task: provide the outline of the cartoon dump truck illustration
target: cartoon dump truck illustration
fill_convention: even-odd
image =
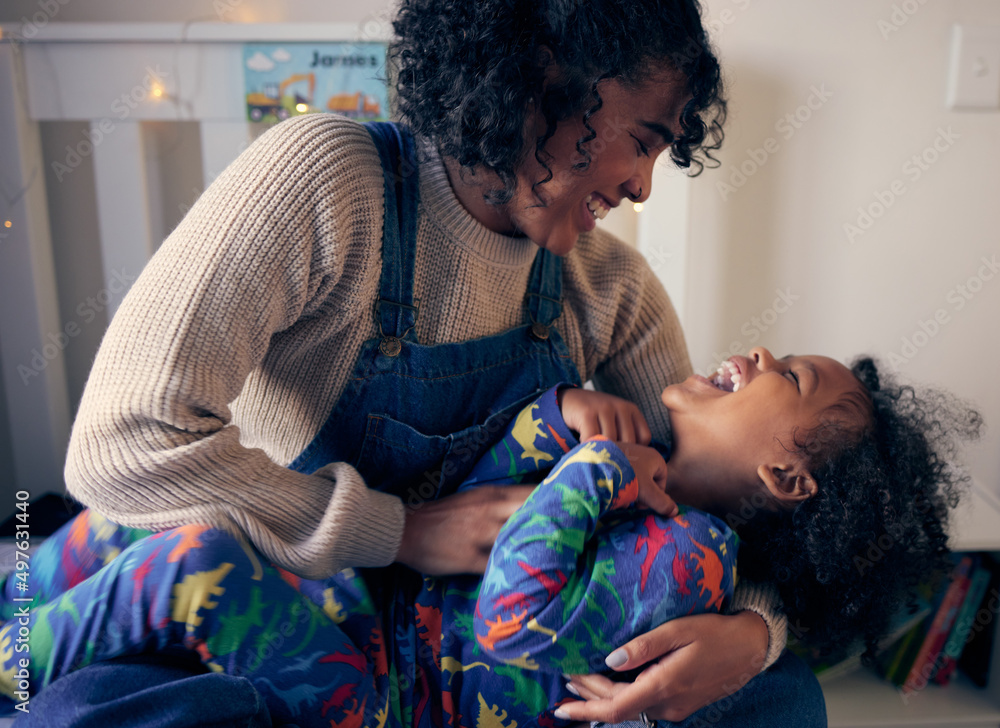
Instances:
[[[327,107],[329,111],[352,117],[358,117],[375,118],[380,116],[381,109],[379,101],[374,96],[363,94],[359,91],[354,93],[335,94],[328,99]]]
[[[263,93],[251,93],[247,95],[247,102],[250,119],[254,121],[259,121],[269,114],[276,116],[280,121],[289,117],[299,104],[311,105],[315,91],[315,75],[311,73],[291,75],[279,84],[271,83],[264,84]],[[308,96],[303,96],[296,91],[293,95],[286,95],[286,90],[289,86],[305,81],[309,84]]]

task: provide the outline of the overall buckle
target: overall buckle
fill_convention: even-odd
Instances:
[[[379,345],[379,350],[388,357],[397,357],[402,350],[402,340],[414,328],[419,311],[417,306],[399,303],[385,299],[377,299],[374,313],[379,333],[382,339]],[[385,333],[381,316],[383,303],[401,308],[407,311],[412,311],[413,321],[411,325],[404,330],[400,336],[390,335]]]
[[[543,311],[554,311],[553,315],[548,319],[548,324],[537,319],[530,300],[526,302],[531,323],[531,335],[538,340],[545,340],[549,338],[552,324],[562,313],[562,301],[539,293],[527,293],[527,298],[535,297],[542,300],[533,308]]]

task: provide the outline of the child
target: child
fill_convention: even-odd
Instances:
[[[426,578],[399,566],[388,579],[347,569],[327,582],[310,582],[263,563],[247,544],[206,526],[187,526],[140,539],[96,574],[47,605],[32,607],[30,655],[33,689],[94,660],[142,651],[184,648],[197,651],[210,668],[248,677],[267,699],[273,718],[303,726],[345,724],[439,725],[473,719],[481,725],[488,715],[523,726],[536,723],[569,697],[562,672],[589,672],[603,666],[603,657],[619,643],[672,617],[722,609],[735,588],[736,535],[718,518],[693,510],[670,519],[636,509],[640,484],[623,450],[602,436],[579,445],[560,417],[555,388],[521,411],[504,437],[477,466],[471,480],[517,482],[555,464],[551,473],[501,532],[480,590],[479,577]],[[9,676],[18,656],[10,651],[18,625],[14,619],[0,631]],[[87,533],[87,523],[77,523],[76,532]]]
[[[828,533],[845,543],[851,520],[806,532],[798,516],[808,502],[840,498],[877,513],[887,527],[919,491],[932,507],[922,520],[904,519],[900,528],[926,534],[921,546],[899,530],[899,549],[932,562],[944,545],[942,499],[932,482],[905,482],[908,475],[940,466],[935,447],[963,424],[934,413],[935,427],[929,427],[910,391],[881,389],[869,359],[850,370],[826,358],[798,357],[776,361],[762,348],[747,358],[734,358],[712,382],[697,376],[663,391],[674,429],[668,490],[680,501],[695,501],[718,516],[692,510],[672,520],[630,510],[641,494],[627,451],[640,450],[601,439],[576,445],[567,423],[586,437],[593,430],[642,440],[641,427],[629,429],[624,405],[607,409],[605,395],[569,389],[563,396],[563,423],[552,390],[523,412],[468,480],[495,482],[498,471],[516,480],[557,462],[555,469],[501,532],[481,586],[477,578],[424,579],[401,567],[393,570],[397,583],[348,570],[328,582],[306,582],[285,572],[280,575],[311,600],[281,599],[281,582],[247,545],[201,526],[183,527],[143,540],[51,607],[33,607],[31,687],[89,661],[140,650],[183,646],[197,650],[211,668],[251,677],[277,719],[379,725],[453,722],[552,723],[552,709],[573,697],[560,673],[599,670],[608,651],[670,617],[721,608],[732,591],[736,538],[720,515],[749,532],[763,520],[785,538],[800,538],[799,549],[770,549],[774,563],[756,573],[777,579],[792,616],[817,603],[840,637],[850,631],[867,639],[884,625],[884,615],[869,614],[866,605],[889,606],[910,572],[893,553],[866,573],[856,573],[843,609],[815,596],[847,580],[824,562],[812,567],[814,536]],[[871,470],[880,457],[883,478],[872,484],[849,477],[862,461]],[[643,483],[649,493],[662,474],[642,448]],[[0,633],[8,679],[13,671],[11,622]],[[913,440],[906,465],[885,456],[897,442]],[[865,499],[877,491],[894,509],[864,507]],[[947,491],[960,478],[938,467]],[[902,582],[883,572],[883,564],[902,569]],[[613,417],[594,423],[592,413],[603,408]],[[978,416],[970,415],[964,431],[978,430]],[[866,530],[874,519],[863,512],[856,517]]]

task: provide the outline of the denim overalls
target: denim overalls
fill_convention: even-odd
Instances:
[[[453,493],[488,446],[500,438],[512,416],[543,391],[560,382],[581,384],[579,374],[559,333],[553,326],[561,311],[562,279],[560,258],[539,248],[529,279],[524,323],[515,329],[470,341],[429,346],[418,343],[415,330],[420,303],[412,298],[417,226],[418,182],[412,139],[406,131],[390,123],[374,123],[367,126],[378,148],[385,175],[385,210],[380,294],[374,310],[380,335],[365,342],[344,392],[316,437],[289,467],[308,474],[332,461],[352,463],[371,487],[398,495],[410,506]]]

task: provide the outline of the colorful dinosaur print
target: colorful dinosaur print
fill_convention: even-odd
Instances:
[[[537,442],[539,438],[544,439],[548,437],[541,429],[542,420],[533,418],[533,413],[538,405],[530,405],[518,414],[511,430],[511,437],[520,447],[522,451],[521,459],[533,459],[536,470],[540,462],[555,460],[552,455],[538,448]]]
[[[726,575],[726,570],[716,551],[703,546],[692,538],[691,543],[698,550],[699,554],[692,554],[691,558],[697,563],[702,572],[702,577],[698,580],[697,584],[703,594],[707,593],[706,603],[720,610],[726,594],[722,586]]]
[[[163,535],[176,536],[176,542],[168,557],[168,563],[173,563],[177,561],[190,550],[202,546],[199,536],[211,527],[203,525],[193,525],[178,528]]]
[[[473,662],[467,665],[463,665],[457,658],[446,656],[441,658],[442,673],[446,672],[451,673],[447,681],[450,686],[453,677],[456,672],[463,672],[478,667],[488,670],[492,669],[489,664],[481,661]]]
[[[231,563],[223,563],[217,568],[210,571],[201,571],[185,577],[183,582],[174,586],[171,612],[173,620],[187,624],[189,630],[200,625],[204,617],[198,613],[202,608],[210,610],[216,608],[219,604],[218,600],[213,602],[212,598],[221,596],[226,590],[218,585],[235,566]]]
[[[650,571],[661,549],[674,543],[673,538],[669,529],[661,528],[656,518],[650,515],[645,518],[644,523],[648,536],[641,536],[636,539],[635,554],[645,547],[646,553],[641,566],[640,591],[644,591]]]
[[[554,578],[544,573],[541,569],[533,567],[523,561],[518,561],[518,566],[526,572],[531,577],[536,579],[540,585],[544,588],[551,599],[556,596],[565,585],[567,580],[562,571],[558,571],[554,574]],[[529,597],[522,595],[522,598],[526,599]]]
[[[524,619],[527,615],[527,611],[522,611],[521,613],[512,615],[509,620],[504,620],[502,616],[493,621],[485,620],[484,623],[488,629],[487,634],[477,634],[477,639],[488,651],[492,651],[495,647],[497,641],[507,638],[517,633],[521,630]]]
[[[601,438],[578,444],[559,415],[555,389],[522,410],[503,438],[475,467],[469,482],[514,483],[551,466],[552,470],[499,533],[484,576],[425,577],[400,566],[385,570],[348,569],[325,580],[308,580],[269,563],[244,540],[196,524],[151,536],[119,527],[87,511],[46,545],[57,565],[71,558],[73,586],[67,586],[58,568],[38,568],[45,577],[32,604],[32,680],[36,688],[77,667],[123,654],[159,649],[187,649],[211,670],[247,677],[264,699],[276,724],[292,723],[303,728],[566,728],[552,710],[570,698],[562,674],[601,670],[607,652],[672,617],[721,609],[734,589],[737,539],[722,521],[694,510],[670,520],[635,508],[639,484],[627,459],[615,444]],[[11,694],[16,673],[14,602],[0,605],[9,620],[0,625],[0,688]],[[122,552],[102,569],[103,555],[113,548]]]

